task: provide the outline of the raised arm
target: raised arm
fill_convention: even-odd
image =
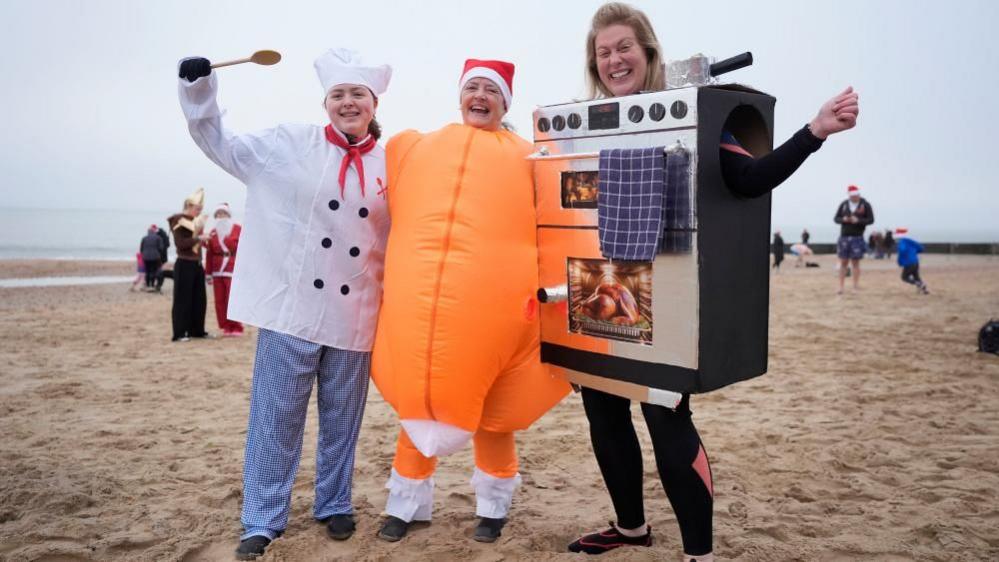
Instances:
[[[182,60],[179,67],[180,78],[178,88],[180,103],[188,124],[190,134],[198,146],[213,162],[244,183],[248,181],[263,169],[276,144],[277,128],[255,133],[238,135],[224,128],[222,121],[222,111],[217,103],[218,84],[216,75],[211,72],[209,60],[201,58],[191,58]]]
[[[774,189],[794,173],[811,153],[817,151],[828,136],[854,127],[859,113],[859,96],[850,87],[821,105],[816,117],[770,154],[756,159],[736,143],[722,142],[721,163],[724,179],[731,190],[745,197],[755,197],[765,194]],[[840,222],[838,209],[836,223]]]

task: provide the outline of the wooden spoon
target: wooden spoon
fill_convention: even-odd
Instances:
[[[272,65],[278,63],[281,59],[280,53],[272,50],[261,50],[253,53],[252,57],[216,63],[211,65],[212,69],[233,65],[251,62],[260,65]]]

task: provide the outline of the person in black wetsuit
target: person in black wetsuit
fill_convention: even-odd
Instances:
[[[644,516],[642,454],[631,417],[630,400],[585,387],[582,391],[583,404],[590,427],[592,446],[618,519],[608,529],[581,537],[569,545],[569,551],[597,554],[625,545],[651,546],[651,531]],[[702,443],[691,418],[690,395],[684,395],[676,410],[643,402],[641,406],[651,437],[659,475],[680,527],[685,561],[712,561],[712,531],[713,487],[709,462]],[[587,75],[593,97],[611,97],[664,89],[661,48],[648,19],[643,12],[625,4],[611,3],[601,7],[594,16],[587,40]],[[740,145],[732,133],[724,132],[721,141],[721,163],[724,180],[732,191],[744,197],[756,197],[766,194],[790,176],[810,154],[818,150],[827,136],[855,127],[859,106],[857,94],[848,89],[823,104],[816,117],[770,154],[757,159]]]

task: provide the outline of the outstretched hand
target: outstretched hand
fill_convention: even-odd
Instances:
[[[855,126],[859,112],[859,96],[851,86],[823,104],[815,118],[808,124],[813,135],[820,139],[825,139],[830,135],[850,129]]]

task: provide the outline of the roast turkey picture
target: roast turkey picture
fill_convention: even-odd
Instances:
[[[602,282],[592,294],[581,305],[581,313],[591,319],[626,326],[635,326],[641,318],[636,300],[630,291],[618,282]]]

